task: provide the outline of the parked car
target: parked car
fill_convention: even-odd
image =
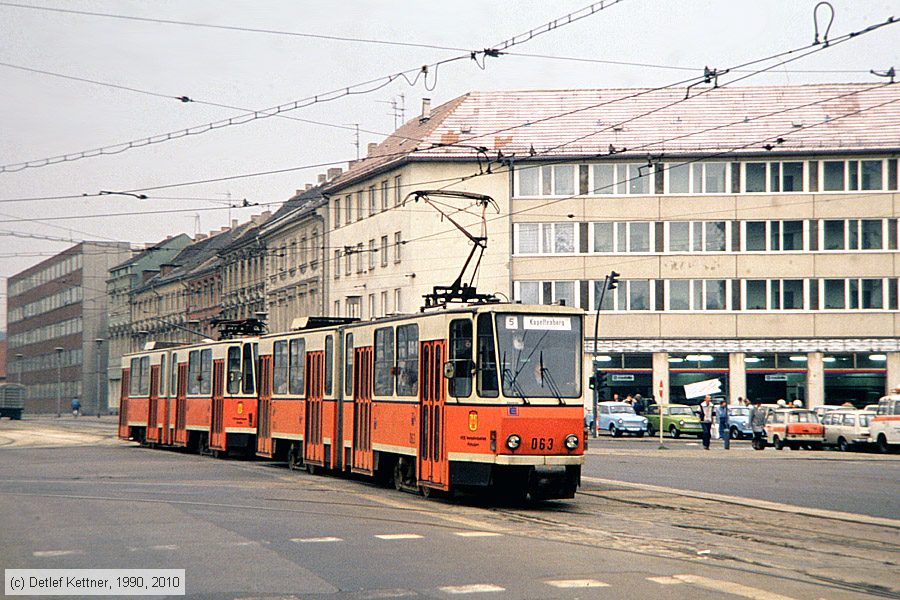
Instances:
[[[730,406],[728,410],[729,412],[729,427],[731,439],[752,438],[752,429],[750,423],[750,407],[742,406]]]
[[[869,425],[871,418],[875,416],[874,412],[861,411],[852,409],[846,409],[839,411],[830,411],[824,415],[822,423],[825,428],[825,444],[835,446],[842,451],[847,451],[854,447],[868,444],[872,442],[870,435]]]
[[[632,406],[624,402],[603,401],[598,404],[599,418],[598,426],[600,430],[608,431],[611,435],[618,437],[625,433],[633,434],[641,437],[646,433],[648,421],[645,417],[637,415]]]
[[[702,431],[700,420],[694,413],[690,406],[682,404],[671,404],[663,406],[662,425],[660,425],[659,405],[654,405],[649,406],[646,416],[648,420],[648,431],[651,435],[661,429],[668,432],[673,438],[677,438],[684,434],[700,436]]]
[[[820,423],[823,422],[824,416],[828,413],[834,411],[846,410],[849,408],[836,405],[820,405],[812,409]]]
[[[900,446],[900,388],[896,388],[893,394],[881,398],[875,415],[870,421],[870,435],[880,452],[887,452]]]
[[[768,443],[780,450],[786,446],[794,450],[803,447],[809,449],[822,449],[825,438],[825,428],[818,420],[813,411],[804,409],[777,409],[768,413],[766,420],[765,429]]]

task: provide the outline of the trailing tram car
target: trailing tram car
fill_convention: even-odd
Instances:
[[[194,448],[202,453],[222,454],[232,451],[254,452],[257,429],[258,337],[236,339],[159,349],[152,341],[144,352],[123,356],[122,395],[119,416],[119,437],[153,445]]]
[[[222,451],[232,448],[231,434],[240,401],[244,401],[244,432],[251,433],[257,456],[285,459],[292,468],[304,467],[310,471],[352,472],[424,494],[493,489],[508,497],[573,498],[584,460],[583,407],[583,311],[563,306],[484,303],[362,322],[329,318],[297,320],[294,331],[128,355],[124,360],[123,392],[120,436],[174,446],[195,445],[202,449],[205,438],[189,436],[209,432],[209,448]],[[164,389],[165,353],[177,368],[178,385]],[[225,373],[241,380],[241,395],[222,394]],[[246,356],[255,358],[226,369],[231,356]]]

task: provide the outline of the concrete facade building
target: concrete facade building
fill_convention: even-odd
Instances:
[[[132,255],[128,242],[83,242],[9,278],[8,283],[8,342],[7,371],[27,388],[26,413],[55,413],[68,410],[70,399],[79,397],[84,412],[94,414],[107,411],[106,384],[107,358],[107,312],[108,308],[106,284],[110,269]]]
[[[488,247],[478,283],[482,291],[498,291],[523,302],[562,302],[589,310],[585,346],[608,383],[601,394],[636,392],[670,401],[693,401],[691,384],[705,383],[727,398],[798,399],[807,404],[870,402],[900,380],[900,342],[897,162],[900,151],[900,91],[889,85],[838,84],[701,90],[581,90],[472,93],[424,111],[327,187],[332,272],[330,279],[331,314],[368,318],[390,312],[412,312],[432,285],[452,282],[468,249],[458,233],[419,203],[401,206],[409,191],[442,188],[491,194],[502,212],[488,217]],[[621,273],[619,288],[606,293],[600,312],[599,337],[594,341],[594,315],[607,273]],[[474,227],[478,218],[459,212]]]

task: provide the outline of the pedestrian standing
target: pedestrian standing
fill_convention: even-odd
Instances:
[[[639,393],[635,395],[633,407],[634,412],[638,415],[642,415],[645,409],[645,405],[641,395]]]
[[[81,401],[76,397],[72,399],[70,404],[73,416],[77,418],[80,414],[81,406]]]
[[[705,451],[710,449],[711,430],[714,416],[714,408],[711,402],[711,397],[707,394],[699,407],[700,409],[700,418],[702,430],[702,441]]]
[[[761,405],[761,400],[757,399],[751,409],[750,418],[750,422],[753,438],[752,445],[755,450],[764,450],[766,443],[764,437],[766,414]]]
[[[716,418],[718,425],[719,436],[723,441],[723,446],[726,451],[730,448],[730,433],[729,410],[726,400],[723,399],[716,411]]]

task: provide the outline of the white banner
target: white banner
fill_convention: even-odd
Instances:
[[[710,379],[690,384],[683,385],[686,399],[701,397],[707,395],[721,394],[721,381],[718,379]]]

